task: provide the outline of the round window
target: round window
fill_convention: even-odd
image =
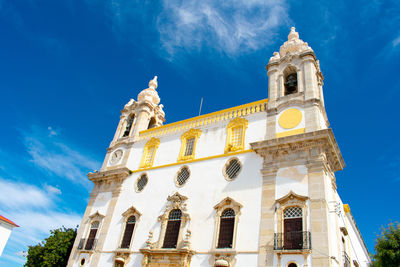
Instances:
[[[235,158],[228,160],[228,161],[225,165],[224,170],[223,172],[225,177],[229,180],[232,180],[236,178],[240,172],[242,168],[242,166],[240,162],[237,158]]]
[[[146,174],[142,174],[139,179],[138,179],[136,184],[136,188],[138,192],[141,192],[147,184],[148,182],[148,178]]]
[[[85,263],[85,258],[82,258],[80,264],[82,267]]]
[[[178,172],[176,176],[176,183],[178,187],[182,186],[186,183],[190,176],[190,171],[188,167],[187,166],[183,166]]]

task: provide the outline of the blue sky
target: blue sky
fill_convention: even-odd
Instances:
[[[100,167],[119,120],[119,112],[130,98],[136,99],[137,95],[154,75],[158,75],[159,83],[158,91],[165,108],[167,123],[195,116],[198,112],[201,97],[204,97],[203,114],[261,99],[267,98],[267,78],[265,67],[270,57],[286,39],[291,26],[295,26],[301,38],[313,48],[320,62],[325,79],[324,91],[328,117],[347,166],[343,171],[337,173],[338,190],[344,202],[349,204],[369,250],[373,251],[373,243],[380,226],[399,219],[398,193],[400,186],[399,124],[400,74],[400,2],[395,0],[315,1],[236,0],[230,1],[203,0],[199,1],[72,0],[64,1],[42,0],[0,0],[0,117],[1,121],[0,156],[0,213],[22,226],[14,230],[0,260],[0,265],[21,266],[25,260],[20,253],[47,236],[51,228],[79,224],[88,200],[92,185],[86,178],[87,173]]]

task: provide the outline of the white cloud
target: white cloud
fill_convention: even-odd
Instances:
[[[34,131],[25,135],[24,142],[28,153],[31,157],[31,161],[37,166],[45,170],[62,178],[66,178],[72,182],[88,186],[90,185],[86,176],[85,176],[87,172],[96,169],[100,166],[100,163],[81,153],[76,150],[72,149],[67,145],[58,141],[53,138],[47,138],[45,134],[40,131]],[[55,138],[55,135],[51,136]]]
[[[46,191],[50,194],[59,195],[62,193],[60,189],[56,187],[49,185],[46,184],[44,187]]]
[[[397,47],[400,43],[400,36],[399,36],[393,40],[392,43],[393,47]]]
[[[176,48],[194,49],[198,49],[204,46],[212,47],[229,55],[246,52],[258,49],[273,40],[274,34],[278,27],[288,20],[287,9],[284,1],[261,1],[255,0],[237,1],[239,0],[221,2],[212,0],[194,1],[177,1],[163,0],[163,10],[160,15],[157,25],[160,35],[161,42],[165,49],[172,55]]]
[[[49,131],[48,135],[49,137],[58,135],[58,133],[50,126],[48,126],[48,131]]]
[[[135,34],[133,27],[140,27],[140,23],[150,31],[155,29],[159,33],[161,52],[165,51],[168,55],[172,56],[182,49],[186,51],[199,50],[204,47],[211,48],[231,56],[256,50],[267,45],[274,40],[275,33],[281,25],[289,23],[287,1],[269,0],[240,0],[224,1],[206,0],[198,1],[162,0],[161,6],[153,7],[154,3],[130,0],[112,0],[108,6],[111,17],[113,30],[118,34]],[[94,0],[86,0],[91,4]]]
[[[46,207],[51,204],[51,200],[45,192],[34,186],[28,184],[22,183],[11,182],[0,178],[0,186],[1,190],[0,199],[0,203],[2,207],[15,208]]]

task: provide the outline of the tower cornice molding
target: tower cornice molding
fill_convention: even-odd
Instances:
[[[89,173],[88,176],[89,180],[90,180],[95,183],[102,182],[118,181],[122,181],[130,175],[130,171],[128,168],[124,167],[120,168],[111,170]]]
[[[345,165],[340,151],[331,129],[325,129],[312,132],[290,136],[257,142],[251,144],[252,149],[264,158],[264,168],[273,163],[286,162],[293,161],[293,155],[295,154],[296,158],[305,160],[307,162],[314,162],[319,160],[322,165],[327,164],[328,169],[335,172],[343,169]]]

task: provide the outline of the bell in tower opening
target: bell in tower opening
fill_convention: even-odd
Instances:
[[[284,85],[285,85],[285,95],[287,95],[291,94],[296,93],[298,89],[297,88],[297,73],[294,73],[290,74],[286,77]]]

